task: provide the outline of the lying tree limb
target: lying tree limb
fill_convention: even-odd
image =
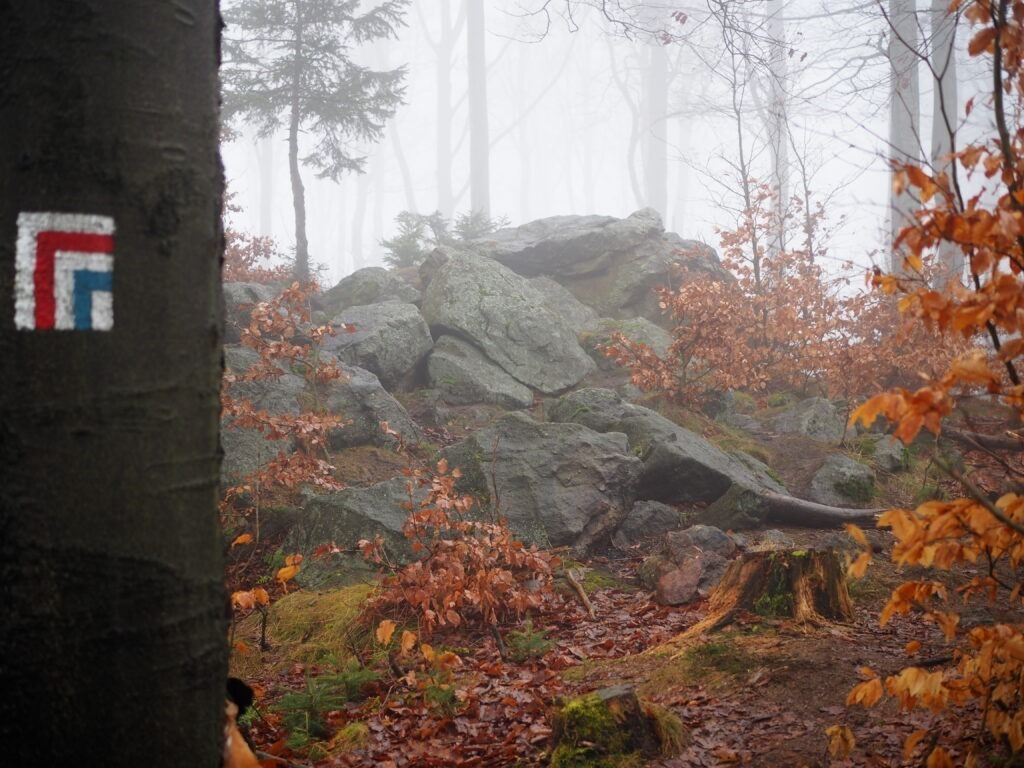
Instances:
[[[821,528],[839,527],[846,523],[874,524],[878,515],[886,510],[879,508],[865,509],[830,506],[798,498],[767,489],[735,485],[710,505],[702,516],[706,522],[724,529],[735,528],[756,527],[770,521],[790,525]]]
[[[768,490],[760,492],[767,505],[767,519],[789,524],[811,527],[831,527],[849,523],[874,523],[878,515],[886,510],[881,508],[867,509],[836,507],[780,494]]]
[[[973,432],[966,432],[945,426],[942,431],[942,435],[970,448],[975,449],[995,451],[1002,450],[1018,451],[1024,449],[1024,437],[1009,431],[996,435],[992,435]]]

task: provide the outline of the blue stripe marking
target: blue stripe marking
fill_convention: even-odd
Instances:
[[[73,302],[75,330],[90,330],[92,326],[92,292],[97,291],[112,291],[112,271],[75,270],[74,275]]]

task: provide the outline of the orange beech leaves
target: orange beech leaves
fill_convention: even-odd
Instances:
[[[503,520],[492,522],[477,520],[470,516],[475,500],[458,492],[455,485],[462,472],[457,468],[450,470],[443,459],[434,471],[410,470],[410,501],[405,504],[409,514],[403,532],[412,545],[415,560],[384,577],[382,589],[370,609],[382,613],[388,606],[411,609],[426,633],[438,626],[458,627],[467,624],[494,626],[499,620],[519,619],[529,610],[539,608],[549,588],[553,570],[559,562],[553,555],[516,540]],[[379,564],[391,567],[381,541],[360,541],[364,554]],[[427,490],[426,498],[418,504],[412,501],[413,487],[418,486]]]
[[[723,264],[735,280],[683,273],[678,288],[657,288],[660,306],[673,323],[673,341],[664,357],[617,332],[604,350],[607,355],[630,370],[632,382],[644,391],[658,391],[688,405],[699,404],[715,393],[729,390],[806,392],[810,386],[834,396],[849,397],[875,391],[880,387],[909,383],[918,371],[929,371],[949,357],[936,333],[901,321],[890,302],[877,295],[842,296],[838,288],[845,280],[831,280],[818,264],[826,254],[823,243],[828,234],[821,208],[808,212],[795,197],[780,220],[771,188],[758,184],[751,205],[734,230],[720,231]],[[795,247],[769,250],[772,233],[784,229]]]
[[[1024,128],[1020,120],[1024,99],[1024,0],[953,2],[974,26],[968,53],[988,59],[992,74],[992,93],[981,107],[970,102],[968,110],[989,108],[995,136],[953,153],[958,172],[975,181],[976,195],[965,199],[957,177],[904,166],[896,179],[896,187],[914,191],[921,202],[916,223],[903,229],[896,244],[906,256],[901,274],[875,274],[872,281],[883,294],[898,297],[899,310],[922,326],[932,327],[965,345],[949,363],[915,389],[897,389],[872,397],[854,412],[853,419],[870,425],[879,415],[895,426],[895,435],[909,444],[923,429],[938,435],[962,395],[984,391],[1008,405],[1007,430],[1024,412],[1024,391],[1019,373],[1024,345],[1020,334],[1024,328]],[[945,670],[911,666],[883,680],[874,670],[862,669],[865,680],[851,691],[847,702],[871,706],[887,695],[905,709],[920,707],[938,711],[977,703],[983,737],[956,763],[971,766],[995,751],[1024,752],[1024,626],[1013,620],[967,624],[947,596],[945,583],[924,577],[906,582],[894,591],[880,618],[883,625],[897,615],[919,610],[939,627],[954,647],[953,663]],[[975,597],[1020,608],[1022,593],[1021,567],[1024,562],[1024,502],[1019,465],[1003,459],[1007,486],[1001,495],[983,494],[968,475],[949,468],[965,492],[965,498],[927,502],[912,510],[896,509],[883,514],[878,525],[890,528],[896,539],[892,557],[897,563],[946,570],[962,564],[978,564],[956,591],[965,601]],[[945,285],[934,285],[924,274],[925,266],[942,243],[952,243],[962,252],[969,275],[965,283],[956,278]],[[908,760],[925,744],[927,766],[953,766],[955,756],[939,735],[916,730],[906,740],[904,754]],[[871,556],[865,551],[851,569],[862,574]],[[908,656],[921,650],[918,642],[907,647]]]

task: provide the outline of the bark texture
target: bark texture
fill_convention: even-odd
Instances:
[[[801,623],[820,624],[829,621],[850,621],[853,615],[844,569],[837,554],[831,551],[804,550],[800,551],[770,550],[745,553],[731,563],[709,602],[707,617],[688,631],[688,635],[710,632],[728,625],[742,612],[753,613],[772,618],[787,617]]]
[[[222,318],[219,277],[221,173],[217,147],[219,16],[213,0],[143,3],[132,0],[0,0],[0,307],[0,562],[4,615],[0,633],[0,721],[5,765],[72,765],[91,759],[106,766],[216,766],[220,757],[226,670],[226,605],[216,507],[219,463],[218,416]],[[18,215],[27,212],[88,214],[114,219],[111,330],[18,330],[14,322],[15,245]]]

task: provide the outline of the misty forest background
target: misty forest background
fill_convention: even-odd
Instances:
[[[835,276],[852,264],[856,274],[873,265],[889,268],[888,244],[905,208],[890,199],[890,160],[938,165],[953,133],[962,147],[990,128],[964,118],[964,104],[988,86],[984,66],[966,56],[966,31],[947,15],[948,1],[709,0],[700,3],[557,0],[431,0],[406,7],[396,37],[381,37],[346,51],[353,61],[377,72],[405,68],[403,101],[377,143],[347,138],[347,151],[364,158],[363,173],[345,172],[336,182],[304,169],[311,260],[328,286],[359,268],[386,263],[382,241],[399,233],[396,217],[403,211],[452,217],[478,209],[513,225],[552,215],[593,213],[623,217],[644,206],[658,210],[668,230],[718,246],[716,229],[734,227],[744,206],[741,178],[754,178],[826,209],[832,239],[818,260]],[[286,130],[261,136],[255,128],[236,121],[236,134],[223,148],[236,230],[274,237],[286,251],[295,243]],[[299,155],[316,155],[316,137],[300,131]],[[234,3],[226,4],[227,40],[237,33],[231,24]]]

